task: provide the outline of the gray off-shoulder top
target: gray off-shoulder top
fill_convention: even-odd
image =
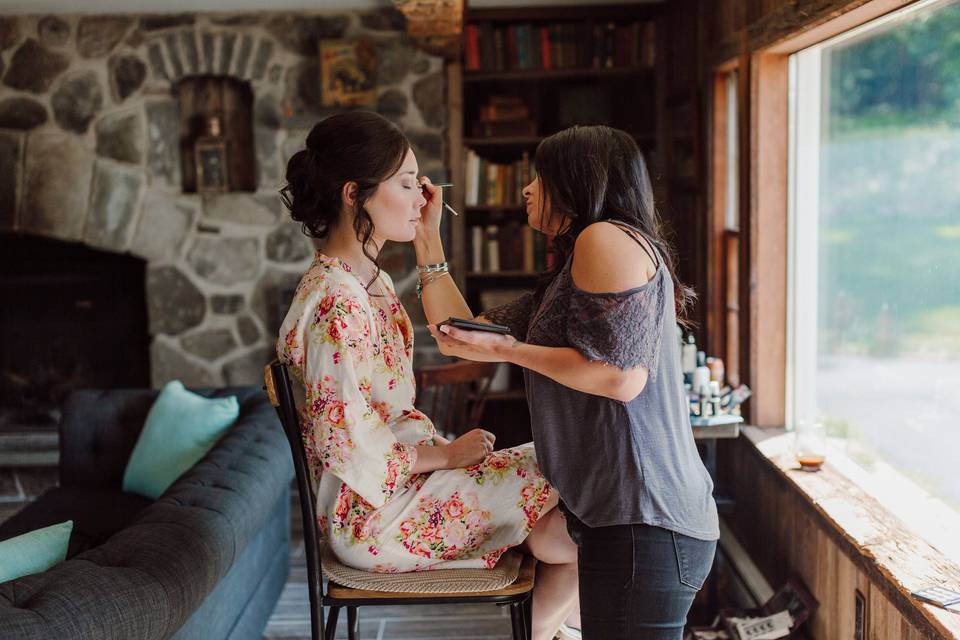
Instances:
[[[698,454],[690,425],[675,330],[676,322],[673,281],[660,256],[656,273],[646,284],[626,291],[606,293],[585,292],[577,287],[571,276],[572,255],[539,300],[530,293],[509,304],[482,313],[488,320],[509,326],[513,336],[530,344],[574,348],[588,359],[624,369],[643,367],[649,371],[648,383],[637,397],[627,403],[577,391],[535,372],[523,370],[535,447],[542,472],[558,491],[566,507],[586,525],[594,527],[636,523],[657,526],[703,540],[719,539],[718,517],[712,493],[713,483]]]

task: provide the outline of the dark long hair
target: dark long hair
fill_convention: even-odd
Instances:
[[[356,202],[353,213],[353,227],[364,254],[376,266],[376,273],[368,288],[380,273],[379,258],[368,249],[375,228],[365,205],[380,184],[398,171],[410,147],[409,141],[395,125],[376,113],[361,111],[351,111],[329,117],[316,124],[307,136],[304,150],[298,151],[288,161],[285,178],[287,183],[280,191],[282,200],[293,220],[300,222],[304,233],[313,238],[324,239],[339,221],[344,204],[342,194],[343,186],[350,181],[357,183]]]
[[[541,207],[550,206],[548,225],[555,220],[563,222],[553,242],[556,259],[554,267],[545,274],[539,283],[538,290],[541,294],[563,267],[573,250],[577,237],[590,224],[600,221],[621,221],[637,229],[662,257],[674,283],[676,314],[678,321],[685,326],[690,326],[689,313],[695,298],[694,290],[679,281],[675,267],[675,254],[665,235],[663,225],[654,203],[653,190],[642,153],[631,136],[623,131],[605,126],[573,126],[544,139],[537,148],[535,162],[542,189]]]

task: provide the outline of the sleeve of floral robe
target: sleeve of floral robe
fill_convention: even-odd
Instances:
[[[339,287],[321,298],[304,331],[304,384],[306,391],[305,416],[311,425],[304,440],[325,471],[333,473],[375,508],[383,506],[397,490],[406,484],[416,457],[415,445],[399,442],[382,416],[370,403],[371,377],[376,374],[370,308],[350,292]]]

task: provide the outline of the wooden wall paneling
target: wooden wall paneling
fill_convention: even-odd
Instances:
[[[957,615],[932,606],[918,605],[908,592],[934,581],[953,585],[960,575],[957,565],[947,561],[937,562],[935,551],[894,518],[877,519],[881,504],[829,467],[823,474],[798,474],[782,461],[793,456],[780,452],[770,461],[746,437],[720,446],[720,476],[737,498],[737,510],[725,520],[775,590],[791,575],[799,576],[820,604],[816,619],[811,622],[811,638],[827,640],[853,638],[856,589],[866,597],[866,638],[881,640],[888,638],[935,638],[960,637]],[[829,504],[834,516],[844,512],[844,526],[823,510]],[[864,520],[860,514],[873,514]],[[779,447],[790,441],[781,439]],[[804,486],[802,493],[795,484]]]
[[[746,270],[749,274],[749,303],[745,308],[751,330],[749,340],[750,375],[749,382],[754,392],[749,421],[758,426],[775,426],[784,424],[785,412],[787,228],[788,158],[788,58],[784,54],[754,54],[751,66],[751,133],[749,153],[753,161],[750,168],[750,213],[748,227],[741,227],[749,252]]]

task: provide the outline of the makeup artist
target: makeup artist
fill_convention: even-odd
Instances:
[[[536,291],[474,319],[509,325],[511,336],[435,325],[448,317],[474,318],[452,278],[425,275],[422,300],[432,333],[443,353],[472,360],[511,362],[523,367],[537,459],[548,481],[559,490],[567,527],[578,546],[578,568],[583,637],[589,640],[681,640],[688,610],[710,571],[719,534],[712,482],[697,453],[685,400],[675,325],[684,321],[694,293],[678,281],[671,250],[663,234],[643,156],[630,135],[603,125],[569,128],[543,140],[535,153],[538,176],[523,189],[528,223],[539,232],[554,236],[555,267],[542,275]],[[439,235],[440,206],[420,224],[414,241],[420,266],[445,262]],[[426,184],[427,198],[439,198],[439,190]]]

